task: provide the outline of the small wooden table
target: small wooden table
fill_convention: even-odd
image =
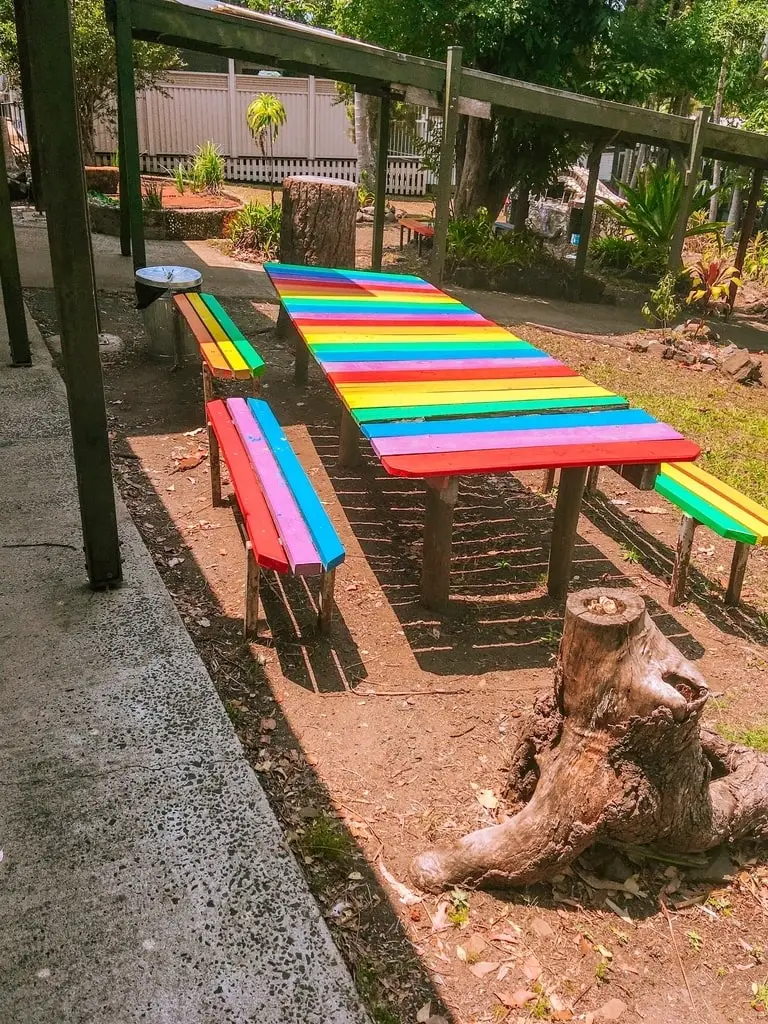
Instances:
[[[453,511],[461,475],[561,468],[549,560],[548,591],[554,598],[564,598],[571,572],[580,506],[589,467],[608,465],[651,488],[660,462],[695,460],[700,448],[642,410],[629,409],[627,400],[601,387],[417,277],[267,263],[265,268],[297,332],[298,379],[306,378],[307,349],[313,355],[343,402],[340,460],[352,465],[357,458],[360,431],[371,444],[385,470],[392,475],[426,479],[427,489],[421,596],[428,608],[441,609],[449,599]]]

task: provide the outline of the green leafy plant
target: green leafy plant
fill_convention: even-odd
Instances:
[[[156,181],[150,180],[145,183],[143,194],[142,204],[145,211],[160,211],[163,207],[163,188],[161,183]]]
[[[689,945],[694,952],[699,953],[703,946],[703,939],[694,929],[685,933],[688,939]]]
[[[589,249],[591,257],[603,267],[607,269],[626,270],[630,269],[655,273],[661,273],[666,263],[666,254],[657,246],[644,243],[633,237],[610,235],[606,235],[591,241]]]
[[[743,273],[744,277],[764,283],[768,282],[768,231],[759,231],[748,245],[744,260]]]
[[[468,923],[469,919],[469,898],[467,893],[460,889],[454,889],[449,895],[450,907],[447,912],[448,918],[455,927],[461,927]]]
[[[113,197],[104,194],[95,190],[88,190],[88,200],[102,206],[106,206],[115,207],[119,206],[119,201]]]
[[[726,315],[731,311],[730,292],[732,285],[737,288],[744,283],[737,268],[729,265],[725,258],[711,261],[700,260],[686,269],[691,281],[691,289],[685,301],[690,305],[695,305],[705,312]]]
[[[223,186],[225,165],[218,146],[210,141],[198,146],[193,159],[189,178],[193,192],[208,192],[214,194],[220,194]]]
[[[718,725],[717,730],[726,740],[746,746],[749,746],[768,754],[768,725],[751,728],[739,728],[723,725]]]
[[[181,196],[185,193],[185,189],[188,181],[186,169],[184,163],[179,163],[171,174],[178,192]]]
[[[229,224],[228,233],[236,249],[262,256],[265,260],[279,258],[281,207],[268,207],[257,202],[248,202],[233,216]]]
[[[665,253],[670,247],[682,200],[683,180],[673,163],[664,168],[649,163],[642,171],[634,188],[624,183],[618,183],[627,201],[624,205],[606,201],[616,220],[639,241],[650,247],[655,247]],[[692,202],[692,213],[707,208],[713,195],[717,193],[708,182],[702,181],[697,185]],[[718,232],[724,227],[723,223],[691,223],[686,232],[687,237]]]
[[[642,564],[642,554],[630,545],[621,545],[621,551],[622,559],[629,564]]]
[[[761,1013],[768,1013],[768,979],[760,983],[753,983],[751,987],[753,998],[750,1004],[751,1008]]]
[[[367,171],[363,170],[361,173],[361,180],[358,189],[358,208],[370,207],[375,201],[375,194],[369,189],[369,177]]]
[[[267,157],[267,143],[269,147],[270,171],[270,193],[272,206],[274,203],[274,144],[278,137],[279,129],[286,123],[287,117],[285,107],[277,97],[268,93],[263,93],[250,103],[246,112],[246,121],[253,137],[260,147],[263,155]]]
[[[457,218],[448,225],[447,259],[450,266],[473,266],[489,270],[499,270],[514,265],[525,269],[545,259],[542,241],[525,233],[517,234],[510,232],[498,236],[494,230],[494,221],[487,209],[481,208],[473,218]]]
[[[651,290],[649,300],[642,308],[641,313],[651,322],[666,331],[671,323],[679,312],[681,307],[676,292],[676,275],[667,272],[660,280],[656,288]]]
[[[314,858],[340,862],[346,862],[352,855],[352,844],[348,835],[339,823],[325,814],[321,814],[306,825],[300,838],[301,844],[306,854]]]

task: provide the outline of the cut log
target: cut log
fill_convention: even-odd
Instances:
[[[358,197],[357,187],[354,182],[311,176],[286,178],[283,185],[280,245],[282,263],[339,268],[355,268],[355,238]]]
[[[671,852],[701,852],[725,842],[745,839],[768,840],[768,757],[752,749],[732,744],[699,726],[708,691],[700,672],[665,638],[648,615],[643,600],[632,591],[595,588],[569,596],[553,691],[537,698],[530,715],[522,721],[510,761],[507,796],[518,813],[504,824],[475,831],[452,845],[424,852],[411,863],[411,876],[420,887],[433,892],[457,884],[524,885],[542,881],[561,870],[597,840],[612,840],[636,844],[652,843]]]

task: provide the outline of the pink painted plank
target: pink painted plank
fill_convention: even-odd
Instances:
[[[268,506],[278,528],[292,571],[297,575],[319,575],[322,571],[322,563],[302,515],[285,481],[268,444],[248,408],[246,401],[241,398],[227,399],[227,407],[258,477]]]
[[[507,366],[511,369],[546,366],[562,366],[566,365],[548,356],[510,360],[505,356],[500,358],[485,358],[450,360],[409,360],[387,361],[385,365],[380,362],[342,361],[323,361],[323,371],[329,375],[341,372],[377,372],[383,369],[395,371],[449,370],[460,369],[497,369]]]
[[[415,455],[467,451],[478,451],[570,445],[586,445],[619,442],[637,444],[640,451],[644,442],[681,439],[681,435],[668,425],[663,423],[597,427],[579,427],[566,429],[525,430],[455,434],[428,434],[429,424],[425,423],[425,433],[421,435],[373,438],[370,443],[379,457],[402,455]]]

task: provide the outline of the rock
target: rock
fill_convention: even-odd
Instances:
[[[678,349],[674,351],[672,358],[676,361],[684,365],[693,366],[697,361],[696,356],[692,353]]]
[[[120,357],[123,352],[124,346],[121,338],[115,334],[105,333],[99,333],[99,351],[102,361],[110,361]]]
[[[643,338],[638,338],[630,343],[629,347],[631,351],[642,353],[648,353],[652,343],[650,340]]]
[[[722,369],[738,383],[744,384],[761,381],[762,369],[760,362],[752,357],[747,350],[738,349],[722,361]]]
[[[618,853],[604,866],[603,871],[605,877],[611,880],[623,883],[633,874],[635,870],[628,860]]]
[[[685,874],[687,879],[691,881],[712,882],[720,882],[736,874],[737,869],[725,849],[721,848],[716,857],[704,867],[698,868],[685,868]]]
[[[662,354],[662,358],[668,360],[674,358],[676,350],[674,345],[665,345]]]
[[[713,351],[708,349],[704,349],[698,353],[698,359],[700,363],[708,364],[719,365],[720,361],[718,354]]]

